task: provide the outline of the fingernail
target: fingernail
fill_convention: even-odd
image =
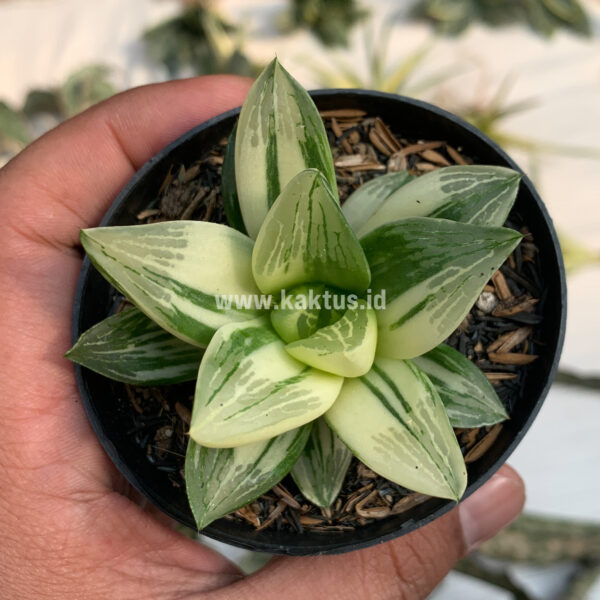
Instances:
[[[516,519],[522,510],[525,498],[524,485],[518,474],[510,468],[505,466],[478,490],[459,505],[459,515],[466,551],[470,552],[482,543],[492,537],[504,527]]]

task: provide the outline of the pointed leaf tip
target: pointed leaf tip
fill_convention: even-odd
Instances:
[[[370,270],[362,248],[343,215],[324,176],[316,170],[310,169],[300,173],[290,181],[270,210],[258,234],[252,257],[252,268],[256,284],[265,293],[273,293],[305,283],[321,283],[360,294],[368,288],[370,281]]]
[[[333,190],[337,190],[333,160],[325,128],[318,111],[306,90],[274,59],[265,69],[251,88],[240,113],[235,150],[235,170],[240,208],[248,234],[255,239],[270,207],[290,180],[300,172],[308,168],[315,168],[322,172]]]

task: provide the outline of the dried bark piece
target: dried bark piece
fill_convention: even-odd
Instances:
[[[336,118],[335,117],[331,119],[331,128],[334,134],[337,138],[341,137],[343,132],[342,131],[340,127]]]
[[[395,152],[389,159],[387,163],[387,168],[388,172],[392,172],[405,171],[408,167],[408,163],[405,155],[400,152]]]
[[[258,527],[255,529],[258,531],[262,530],[269,526],[272,522],[273,523],[278,516],[281,515],[287,506],[286,502],[283,500],[279,500],[275,507],[269,515],[267,519]]]
[[[505,353],[509,352],[528,338],[532,332],[532,327],[522,327],[506,334],[506,338],[499,347],[491,349],[496,352],[500,353]],[[488,347],[488,352],[490,351]]]
[[[450,163],[443,155],[436,151],[431,149],[427,149],[420,153],[420,156],[426,160],[432,163],[443,166],[450,166]]]
[[[524,365],[529,364],[537,359],[538,355],[518,353],[500,353],[492,352],[487,354],[491,360],[499,364],[514,365]]]
[[[368,135],[371,142],[378,150],[387,156],[391,156],[392,152],[388,146],[384,142],[380,136],[375,129],[370,129]]]
[[[250,505],[248,505],[236,510],[234,514],[251,523],[254,527],[259,528],[261,524],[260,525],[260,520],[258,516],[254,511]]]
[[[418,162],[414,165],[416,169],[422,172],[430,172],[438,169],[440,167],[431,163],[423,162]]]
[[[321,118],[329,118],[333,117],[340,118],[351,118],[355,119],[364,117],[366,114],[366,112],[358,109],[353,109],[348,108],[344,109],[339,109],[320,111]]]
[[[517,378],[517,373],[493,372],[484,372],[484,374],[490,383],[512,380]]]
[[[281,483],[273,487],[272,491],[282,499],[289,506],[297,510],[301,508],[300,504],[290,494]]]
[[[491,279],[496,291],[497,295],[500,300],[507,300],[514,297],[510,289],[502,272],[498,270],[494,274]]]
[[[142,211],[136,215],[137,220],[143,221],[149,218],[157,215],[161,213],[160,209],[154,208],[156,209],[147,209]]]
[[[412,154],[416,154],[429,149],[436,149],[442,146],[444,144],[439,141],[434,141],[430,142],[420,142],[415,144],[411,144],[403,148],[400,152],[406,156]]]
[[[507,305],[501,303],[492,313],[493,316],[500,317],[505,317],[525,312],[532,312],[534,307],[539,301],[539,299],[527,297],[516,304],[510,303]]]
[[[175,410],[185,425],[189,426],[191,421],[191,413],[189,409],[180,402],[178,400],[175,404]]]
[[[408,510],[420,504],[430,498],[429,496],[421,494],[414,493],[404,497],[395,504],[392,508],[391,514],[399,514]]]
[[[455,162],[456,164],[461,165],[468,165],[469,163],[459,152],[450,145],[446,145],[446,150],[450,156]]]
[[[377,132],[383,141],[390,149],[392,153],[400,150],[401,146],[395,137],[384,122],[378,117],[374,122],[374,127]]]
[[[502,430],[502,424],[498,424],[493,426],[489,432],[467,452],[464,458],[466,464],[469,464],[481,458],[494,443]]]

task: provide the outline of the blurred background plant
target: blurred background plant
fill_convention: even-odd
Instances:
[[[432,23],[440,33],[455,36],[461,34],[473,23],[478,21],[493,27],[517,24],[525,24],[538,34],[549,37],[558,29],[565,29],[577,34],[587,36],[591,35],[591,26],[589,17],[578,0],[418,0],[412,11],[412,16],[417,19],[422,19]]]
[[[365,18],[369,13],[358,4],[356,0],[290,0],[288,9],[279,17],[279,26],[282,31],[291,31],[297,28],[306,28],[326,46],[347,46],[350,32],[353,26]]]
[[[143,37],[147,51],[150,57],[165,66],[171,78],[193,75],[201,75],[217,73],[229,73],[245,76],[256,76],[261,69],[249,60],[242,51],[243,37],[241,28],[225,20],[216,10],[212,0],[183,0],[183,9],[179,15],[146,31]]]
[[[0,166],[38,136],[65,119],[128,86],[117,75],[132,68],[130,61],[150,64],[141,82],[212,73],[229,73],[254,76],[276,52],[305,86],[372,88],[431,100],[465,118],[525,163],[527,174],[535,180],[558,223],[565,262],[573,289],[574,312],[568,314],[578,329],[568,330],[566,356],[544,412],[515,455],[515,462],[542,490],[532,487],[535,508],[545,514],[527,514],[456,567],[468,580],[486,582],[473,590],[460,575],[450,579],[431,597],[441,600],[468,599],[569,600],[600,599],[600,516],[597,511],[597,476],[600,378],[595,340],[600,336],[600,319],[596,316],[600,281],[600,236],[582,232],[588,222],[599,223],[598,188],[574,173],[588,173],[590,181],[597,181],[600,170],[600,134],[597,105],[600,97],[600,45],[594,31],[600,30],[600,5],[593,0],[418,0],[407,9],[392,0],[261,0],[250,3],[238,0],[135,0],[125,5],[118,0],[95,5],[93,15],[105,14],[103,35],[122,41],[121,60],[110,62],[98,51],[92,64],[41,75],[21,96],[12,92],[19,78],[6,76],[8,60],[18,58],[8,40],[10,10],[26,5],[18,0],[7,0],[0,4]],[[77,17],[95,3],[78,0],[47,0],[28,10],[72,6],[64,12],[65,31],[76,31]],[[258,568],[268,557],[226,550],[249,571]],[[23,8],[23,16],[12,21],[24,36],[34,23]],[[582,495],[589,494],[579,503],[586,518],[569,518],[571,505]],[[568,133],[574,130],[578,136],[556,134],[551,125],[562,120]],[[32,36],[26,49],[34,56],[44,41]],[[136,23],[122,39],[113,23]],[[547,505],[554,497],[562,515],[559,519]],[[579,443],[593,431],[594,446]],[[527,55],[535,50],[538,56],[553,55],[545,61]],[[589,394],[595,403],[585,403],[578,394]],[[160,7],[161,19],[147,17]],[[582,95],[591,98],[588,104],[577,104]],[[544,454],[544,467],[539,469],[536,459]],[[585,414],[576,414],[576,407],[585,407]],[[549,69],[546,79],[539,64]]]

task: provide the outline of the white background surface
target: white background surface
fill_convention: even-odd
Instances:
[[[465,72],[444,84],[432,99],[479,100],[492,96],[504,76],[513,75],[515,83],[510,97],[513,101],[533,97],[539,99],[539,107],[505,121],[503,129],[520,136],[600,148],[600,3],[589,1],[586,5],[594,16],[596,37],[592,42],[559,32],[550,43],[518,27],[495,31],[476,26],[458,40],[437,42],[425,64],[423,76],[442,67],[465,66]],[[172,0],[105,0],[98,2],[79,0],[6,0],[0,3],[0,98],[19,105],[30,87],[58,84],[77,67],[100,62],[114,67],[117,84],[123,88],[165,78],[165,73],[145,60],[139,41],[143,29],[177,12],[179,5]],[[524,475],[528,488],[527,510],[539,513],[599,521],[600,395],[555,385],[538,419],[510,461]],[[560,230],[600,251],[600,160],[541,156],[535,182]],[[315,87],[318,81],[307,66],[307,58],[326,66],[328,54],[307,34],[301,32],[284,38],[274,32],[274,20],[285,3],[275,0],[245,1],[227,0],[218,5],[232,21],[245,24],[247,54],[259,61],[269,61],[275,53],[306,87]],[[600,330],[600,268],[593,267],[570,277],[568,325],[562,366],[584,373],[600,372],[599,350]],[[509,597],[459,575],[451,575],[434,595],[437,600],[501,599]],[[388,54],[390,66],[428,39],[431,29],[423,25],[400,23],[395,28]],[[351,49],[332,53],[366,70],[361,28],[352,38]],[[522,575],[539,597],[549,599],[556,584],[545,575],[529,571]],[[376,29],[396,3],[381,1],[370,3]],[[526,171],[530,164],[529,157],[508,149]],[[589,598],[600,599],[600,585]]]

